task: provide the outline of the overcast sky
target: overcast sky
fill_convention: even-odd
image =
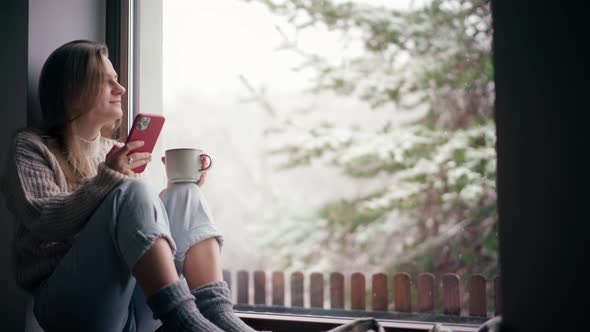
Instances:
[[[234,0],[199,1],[189,0],[166,0],[164,4],[164,58],[165,88],[164,95],[166,99],[174,98],[179,91],[196,91],[204,96],[215,96],[226,92],[236,93],[243,92],[244,88],[236,77],[243,75],[253,83],[270,85],[274,94],[287,94],[306,86],[306,77],[289,70],[300,63],[300,57],[290,52],[278,52],[274,49],[281,43],[282,38],[274,26],[280,26],[290,38],[294,36],[294,32],[289,30],[285,20],[270,13],[264,6],[257,3]],[[311,29],[297,37],[303,49],[315,51],[330,58],[338,58],[342,52],[337,35],[320,29]],[[415,2],[411,0],[358,0],[361,2],[389,7],[404,8]]]

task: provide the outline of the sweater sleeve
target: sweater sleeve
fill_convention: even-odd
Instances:
[[[99,165],[97,175],[83,179],[79,188],[72,192],[67,192],[63,185],[59,185],[54,169],[58,164],[45,146],[37,142],[20,139],[15,140],[13,158],[9,158],[8,168],[13,170],[4,181],[14,182],[6,186],[7,205],[16,214],[21,214],[20,220],[26,228],[40,238],[45,239],[60,239],[72,236],[81,230],[91,215],[110,191],[128,178],[124,175],[110,168],[103,163]]]

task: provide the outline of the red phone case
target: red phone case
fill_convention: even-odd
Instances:
[[[127,139],[127,143],[140,140],[144,141],[144,145],[129,152],[128,155],[138,152],[147,152],[152,153],[164,123],[165,119],[163,116],[154,114],[139,113],[135,118]],[[145,164],[132,169],[136,173],[140,173],[144,171],[147,165]]]

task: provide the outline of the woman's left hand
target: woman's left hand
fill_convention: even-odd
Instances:
[[[210,165],[210,159],[204,156],[201,156],[201,169],[207,169]],[[200,177],[196,184],[201,187],[205,183],[206,175],[207,177],[207,172],[205,171],[203,172],[202,172]]]
[[[201,169],[205,169],[209,167],[210,163],[210,159],[204,156],[201,156]],[[207,173],[205,170],[204,172],[202,172],[200,177],[196,184],[200,187],[204,185]],[[163,157],[162,155],[161,160],[164,165],[166,164],[166,160],[164,155]]]

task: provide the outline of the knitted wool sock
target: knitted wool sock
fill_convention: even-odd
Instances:
[[[196,299],[196,305],[204,316],[224,331],[229,332],[256,332],[247,325],[239,318],[234,313],[230,295],[230,291],[225,281],[219,282],[214,282],[203,285],[190,291]]]
[[[147,303],[152,310],[156,319],[160,319],[164,325],[157,331],[174,331],[191,332],[195,331],[210,332],[222,332],[219,328],[206,319],[198,310],[196,306],[185,279],[181,279],[163,287],[157,291],[147,299]]]

